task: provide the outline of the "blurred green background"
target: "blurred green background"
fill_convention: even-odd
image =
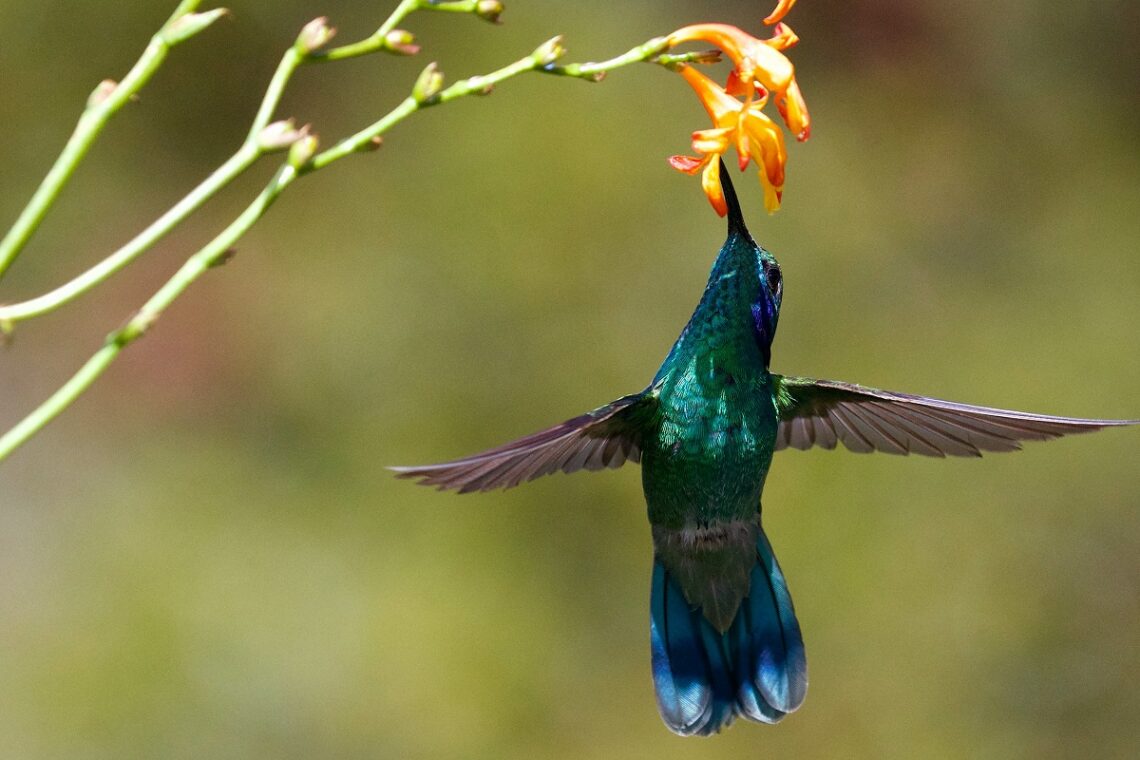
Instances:
[[[0,468],[0,757],[664,758],[669,757],[1130,757],[1140,745],[1140,436],[1117,430],[976,461],[939,461],[821,452],[780,454],[767,484],[765,517],[804,626],[813,683],[804,709],[775,728],[740,724],[714,740],[677,739],[658,720],[650,681],[647,618],[651,550],[637,470],[545,479],[514,491],[456,498],[392,479],[382,466],[440,461],[532,431],[644,387],[693,308],[724,231],[697,186],[665,164],[707,120],[685,84],[657,67],[617,71],[602,85],[530,75],[495,93],[422,113],[392,131],[381,152],[347,161],[294,187],[241,245],[237,259],[203,279],[77,405]],[[740,181],[755,237],[780,257],[788,284],[773,368],[979,403],[1069,415],[1140,417],[1140,7],[1134,2],[803,0],[788,19],[804,41],[792,54],[816,125],[811,142],[792,146],[784,211],[767,218],[755,177]],[[238,145],[278,55],[310,17],[328,13],[346,41],[370,33],[393,2],[233,1],[234,18],[176,51],[137,103],[118,116],[0,292],[6,302],[35,295],[101,258],[181,196]],[[428,49],[416,60],[377,57],[301,71],[282,107],[330,139],[375,119],[401,97],[425,60],[437,59],[452,77],[490,70],[557,32],[567,34],[571,60],[599,59],[694,20],[722,20],[756,30],[771,3],[513,0],[501,28],[456,15],[418,15],[408,25]],[[0,224],[10,224],[63,143],[87,94],[101,78],[122,76],[175,2],[0,2]],[[45,397],[193,251],[233,216],[272,170],[268,161],[101,292],[22,327],[0,358],[0,423],[7,428]]]

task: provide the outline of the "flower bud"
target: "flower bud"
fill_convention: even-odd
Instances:
[[[301,129],[306,133],[293,142],[289,149],[288,158],[288,163],[296,169],[300,169],[306,166],[316,153],[319,147],[319,139],[317,135],[313,134],[306,134],[310,126],[307,125]]]
[[[296,40],[295,45],[298,52],[307,55],[317,51],[329,42],[336,35],[336,29],[328,24],[328,17],[318,17],[307,23],[302,29]]]
[[[418,77],[412,91],[412,96],[416,102],[422,104],[434,98],[443,89],[444,77],[436,62],[431,62]]]
[[[273,152],[286,149],[302,138],[308,135],[309,125],[297,128],[293,118],[271,123],[262,129],[258,136],[258,148],[265,152]]]
[[[173,46],[190,38],[201,32],[223,16],[230,15],[230,10],[223,8],[218,8],[213,10],[197,13],[189,13],[179,17],[167,26],[162,33],[162,40],[168,45]]]
[[[537,63],[541,66],[546,66],[554,63],[565,55],[566,51],[562,44],[563,40],[563,36],[559,35],[552,38],[541,45],[533,52],[532,56]]]
[[[384,38],[384,49],[390,52],[403,55],[415,55],[420,51],[420,47],[414,43],[415,38],[410,32],[400,29],[394,29],[386,34]]]
[[[475,14],[479,17],[489,22],[497,24],[501,23],[500,17],[504,10],[503,4],[497,0],[480,0],[476,5]]]

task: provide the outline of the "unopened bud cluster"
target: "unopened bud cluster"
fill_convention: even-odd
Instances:
[[[259,134],[257,142],[259,149],[265,152],[273,152],[285,150],[309,135],[310,126],[306,124],[300,127],[296,126],[293,118],[274,122],[263,128]]]
[[[328,24],[328,17],[318,17],[307,23],[302,29],[295,43],[297,51],[305,55],[309,55],[325,46],[336,35],[336,29]]]
[[[479,0],[474,11],[477,16],[492,23],[501,23],[500,17],[504,10],[503,4],[497,0]]]
[[[552,38],[536,48],[532,55],[535,61],[541,66],[546,66],[556,62],[565,55],[566,50],[563,44],[563,37],[559,35]]]
[[[384,38],[384,49],[390,52],[403,55],[415,55],[420,51],[420,47],[414,43],[415,39],[411,33],[405,30],[399,29],[394,29],[386,34]]]
[[[307,133],[308,126],[302,128],[306,133],[293,142],[289,149],[288,158],[288,163],[296,169],[304,168],[310,161],[316,153],[319,148],[319,139],[317,135]]]
[[[167,44],[172,46],[191,38],[204,30],[220,18],[230,14],[230,10],[223,8],[219,8],[208,11],[188,13],[179,17],[165,27],[161,34],[162,40]]]
[[[412,96],[417,103],[422,104],[432,100],[443,89],[444,77],[436,62],[432,62],[423,70],[417,79],[412,91]]]

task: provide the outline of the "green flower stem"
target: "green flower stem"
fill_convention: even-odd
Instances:
[[[469,13],[474,13],[478,5],[478,0],[421,0],[419,7],[426,10],[431,10],[448,12]]]
[[[81,295],[118,272],[147,250],[205,202],[247,169],[266,152],[258,146],[261,134],[273,117],[289,81],[300,66],[312,59],[293,46],[285,52],[267,88],[246,138],[239,150],[185,197],[125,245],[74,279],[40,296],[23,302],[0,306],[0,333],[11,331],[16,323],[51,311]],[[380,29],[380,39],[417,6],[416,0],[407,0],[400,4]]]
[[[580,78],[599,82],[606,74],[608,70],[627,65],[631,63],[649,61],[668,49],[668,41],[666,37],[658,37],[634,48],[621,55],[605,61],[574,64],[559,66],[552,63],[541,67],[542,72],[550,74]]]
[[[310,164],[311,170],[318,170],[349,155],[367,151],[375,145],[375,140],[412,113],[423,108],[444,103],[473,94],[487,94],[495,84],[525,72],[538,69],[540,65],[531,55],[492,73],[468,78],[446,88],[431,98],[421,102],[409,96],[387,115],[373,124],[342,140],[332,147],[314,156]]]
[[[638,62],[658,60],[663,48],[662,37],[650,41],[608,61],[555,67],[544,59],[551,47],[548,43],[529,55],[494,72],[461,80],[422,100],[409,96],[380,120],[298,165],[291,160],[282,166],[253,202],[212,241],[191,256],[177,272],[138,311],[124,326],[109,335],[102,346],[80,369],[76,374],[35,410],[0,438],[0,462],[32,437],[82,395],[127,346],[142,336],[161,316],[167,307],[204,273],[224,261],[232,247],[264,214],[285,189],[299,178],[348,156],[374,148],[380,136],[418,110],[475,94],[488,94],[496,84],[531,70],[597,81],[605,71]],[[255,120],[255,126],[271,119],[273,109],[264,103],[275,104],[293,70],[303,61],[288,53],[282,61]],[[203,198],[215,191],[208,180],[190,195],[200,192]],[[397,20],[402,8],[414,9],[418,2],[404,0],[392,17]],[[241,164],[238,152],[232,160],[231,171]],[[225,165],[210,179],[226,177]],[[252,130],[245,147],[255,144]],[[177,216],[172,209],[166,216]]]
[[[534,53],[491,73],[470,77],[455,83],[423,102],[418,102],[412,97],[408,97],[391,112],[372,125],[342,140],[332,147],[314,156],[308,168],[317,170],[354,153],[366,151],[375,145],[375,140],[397,123],[419,109],[448,102],[473,94],[486,95],[500,82],[529,71],[574,77],[590,81],[599,81],[606,71],[639,62],[656,61],[665,47],[665,38],[655,38],[617,57],[601,62],[556,66],[544,63]],[[671,64],[693,60],[704,54],[695,53],[673,56],[664,63]]]
[[[168,32],[178,20],[194,11],[202,0],[182,0],[168,20],[152,38],[142,55],[122,81],[104,94],[100,87],[89,101],[66,145],[16,221],[0,242],[0,279],[2,277],[35,232],[81,161],[110,118],[126,104],[147,82],[164,61],[171,47],[186,38],[180,37],[172,40]]]
[[[252,203],[221,233],[187,260],[171,279],[145,303],[124,326],[108,335],[102,347],[82,367],[79,371],[38,408],[0,438],[0,460],[4,459],[68,407],[93,384],[127,346],[142,336],[172,302],[208,269],[223,262],[232,245],[260,218],[282,192],[299,175],[295,167],[285,164]]]
[[[17,322],[49,312],[89,290],[123,268],[164,236],[217,192],[252,165],[262,155],[255,142],[248,142],[197,187],[125,245],[74,279],[45,294],[23,302],[0,307],[0,323],[5,324],[9,330]]]
[[[255,142],[259,139],[260,133],[270,122],[278,106],[288,82],[306,58],[294,46],[284,53],[271,79],[252,123],[246,139],[247,143]]]
[[[379,28],[376,32],[367,38],[358,42],[338,47],[322,52],[313,53],[309,59],[315,62],[328,62],[370,54],[386,48],[386,38],[389,33],[394,30],[401,21],[414,11],[421,8],[432,8],[431,4],[422,2],[418,0],[402,0],[390,16]]]
[[[53,310],[91,289],[123,268],[148,249],[204,203],[252,165],[266,152],[259,145],[261,133],[273,116],[289,80],[304,60],[304,56],[291,47],[283,56],[264,95],[245,141],[237,151],[198,186],[129,242],[106,258],[74,279],[45,294],[23,302],[0,306],[0,330],[10,331],[15,323]]]

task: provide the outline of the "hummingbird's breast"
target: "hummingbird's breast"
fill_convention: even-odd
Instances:
[[[711,352],[694,356],[667,376],[659,389],[659,414],[652,435],[646,437],[642,458],[643,482],[651,524],[675,529],[750,518],[758,512],[762,487],[772,458],[778,424],[769,375],[762,365]]]

